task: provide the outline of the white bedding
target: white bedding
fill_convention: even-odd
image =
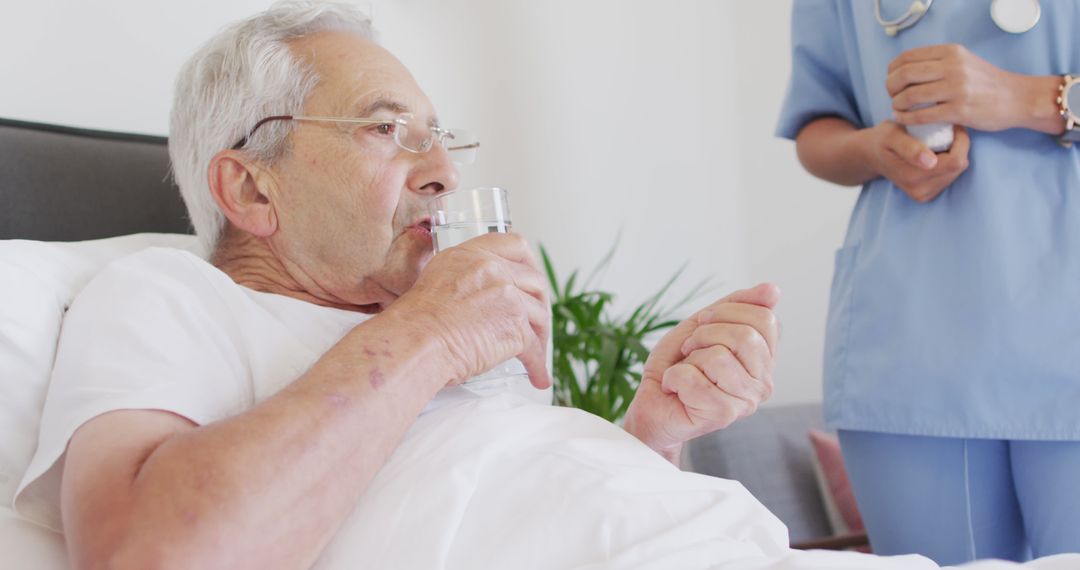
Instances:
[[[916,556],[881,558],[851,553],[789,551],[785,528],[736,482],[678,471],[628,435],[600,419],[575,410],[538,405],[511,394],[478,399],[461,390],[451,390],[420,418],[318,562],[317,568],[426,569],[501,569],[622,568],[680,570],[711,568],[728,570],[865,569],[917,570],[937,567],[927,560]],[[0,506],[0,567],[58,570],[68,567],[62,537],[18,518],[10,509]],[[963,568],[982,570],[1013,568],[1072,570],[1080,568],[1080,555],[1066,555],[1019,565],[1001,562],[979,562]]]
[[[421,416],[321,558],[319,568],[555,569],[559,568],[724,569],[917,569],[938,567],[925,558],[913,556],[884,558],[851,553],[791,551],[785,527],[737,482],[679,471],[622,430],[598,418],[576,410],[532,404],[512,394],[476,399],[464,394],[446,394],[443,403]],[[1080,554],[1033,563],[1027,567],[1059,570],[1080,568]],[[983,562],[969,566],[981,570],[1019,566],[1005,563]]]
[[[651,568],[668,570],[702,568],[738,569],[920,569],[936,567],[918,556],[886,559],[846,553],[789,551],[785,528],[737,483],[679,471],[623,431],[584,412],[535,404],[509,393],[480,399],[460,387],[443,392],[411,430],[320,559],[318,568],[467,569]],[[151,242],[190,240],[191,236],[131,236],[81,244],[3,243],[7,253],[1,257],[18,275],[34,275],[42,279],[0,281],[20,304],[7,304],[2,323],[11,332],[0,334],[0,362],[4,364],[0,421],[5,439],[0,461],[0,568],[54,570],[68,567],[62,536],[21,519],[9,508],[14,483],[21,477],[36,439],[38,419],[63,308],[102,262]],[[1080,570],[1080,555],[1067,555],[1023,566],[1043,570]],[[984,562],[969,566],[981,570],[1019,567],[1011,564]],[[40,304],[30,303],[31,293],[40,296]]]
[[[15,570],[29,569],[38,570],[62,570],[69,567],[62,536],[44,528],[21,519],[12,509],[5,505],[0,505],[0,568]]]

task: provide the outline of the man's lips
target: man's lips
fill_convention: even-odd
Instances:
[[[413,233],[425,236],[431,236],[431,221],[430,217],[426,217],[417,220],[412,224],[407,227],[405,231],[409,233]]]

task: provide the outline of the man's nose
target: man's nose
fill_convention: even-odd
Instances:
[[[417,184],[412,186],[422,192],[426,192],[435,195],[456,189],[459,183],[459,171],[445,147],[441,144],[436,143],[429,151],[419,156],[420,161],[417,170],[414,174]]]

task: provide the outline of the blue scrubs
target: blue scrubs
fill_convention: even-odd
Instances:
[[[1060,147],[1050,135],[1015,129],[996,133],[971,131],[970,168],[931,204],[917,204],[885,178],[866,184],[854,209],[843,248],[838,251],[828,319],[825,370],[827,419],[833,427],[918,435],[1009,439],[1080,440],[1080,151]],[[1041,20],[1033,30],[1016,36],[999,30],[989,16],[989,0],[937,0],[920,23],[890,39],[876,23],[871,0],[797,0],[794,5],[792,78],[777,133],[792,140],[807,122],[825,115],[837,115],[860,127],[868,127],[892,118],[891,101],[884,85],[888,64],[902,52],[915,47],[960,42],[977,55],[1006,70],[1034,75],[1080,72],[1080,2],[1043,0]],[[910,0],[882,0],[883,15],[902,14]]]
[[[1080,443],[1072,442],[945,438],[840,430],[839,436],[850,481],[874,551],[886,555],[920,553],[943,565],[954,565],[977,559],[994,558],[1017,561],[1080,550],[1080,495],[1075,488],[1080,469]]]
[[[827,325],[824,378],[826,421],[841,430],[966,439],[1080,441],[1080,149],[1064,149],[1049,135],[1021,129],[992,133],[971,130],[970,168],[930,204],[917,204],[888,180],[878,178],[864,185],[852,214],[844,245],[837,253]],[[990,0],[937,0],[918,24],[890,38],[876,22],[872,0],[795,0],[792,24],[792,77],[777,134],[793,140],[807,123],[822,116],[839,116],[862,129],[892,118],[891,101],[885,87],[888,64],[901,52],[920,46],[957,42],[1001,69],[1029,75],[1080,73],[1080,1],[1042,0],[1042,18],[1032,31],[1019,35],[1002,32],[990,18]],[[888,20],[904,14],[911,0],[882,0],[882,16]]]

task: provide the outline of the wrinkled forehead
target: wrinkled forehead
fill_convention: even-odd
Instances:
[[[295,40],[291,45],[296,55],[312,66],[320,80],[306,102],[304,114],[361,117],[382,117],[407,112],[427,122],[438,123],[433,106],[404,65],[388,51],[371,41],[351,34],[339,32],[325,32]]]

